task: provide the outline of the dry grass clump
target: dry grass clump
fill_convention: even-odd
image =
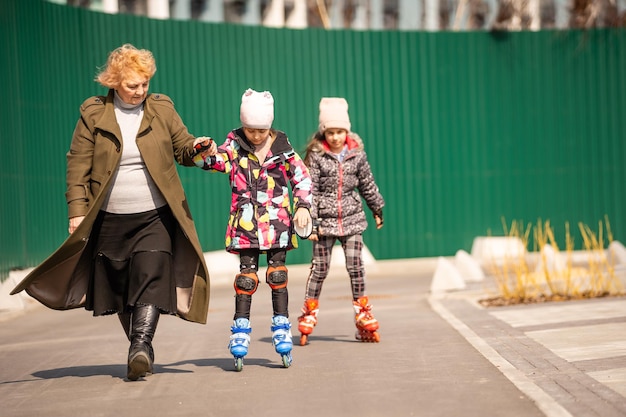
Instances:
[[[513,221],[509,229],[503,221],[506,236],[520,238],[525,248],[528,248],[529,236],[533,233],[534,251],[525,253],[492,262],[488,269],[488,274],[494,277],[497,295],[478,301],[485,306],[499,306],[516,304],[591,298],[624,295],[624,291],[619,278],[615,273],[615,262],[610,251],[606,251],[604,245],[605,239],[610,244],[613,240],[608,217],[605,222],[599,221],[598,230],[594,231],[586,225],[579,223],[578,227],[581,234],[584,250],[574,253],[574,240],[571,235],[568,222],[565,226],[565,246],[562,254],[549,221],[539,221],[534,225]]]

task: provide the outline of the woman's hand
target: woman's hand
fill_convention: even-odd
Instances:
[[[217,146],[215,142],[212,138],[208,137],[198,137],[193,141],[193,146],[196,151],[196,153],[201,155],[204,159],[209,156],[213,156],[217,154]]]
[[[69,226],[68,230],[70,234],[72,234],[80,224],[86,216],[77,216],[69,219]]]

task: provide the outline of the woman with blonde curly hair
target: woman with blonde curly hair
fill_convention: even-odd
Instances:
[[[209,276],[195,227],[175,164],[194,166],[195,145],[208,139],[191,135],[176,111],[171,98],[162,94],[148,93],[150,82],[157,69],[152,52],[126,44],[110,52],[106,64],[95,80],[108,89],[108,95],[90,97],[82,103],[67,158],[66,189],[70,236],[49,258],[36,268],[14,289],[13,294],[24,290],[48,307],[61,310],[82,307],[93,312],[94,316],[117,314],[130,342],[127,366],[127,379],[136,380],[152,372],[154,357],[152,342],[160,314],[171,314],[192,322],[205,323],[208,309]]]

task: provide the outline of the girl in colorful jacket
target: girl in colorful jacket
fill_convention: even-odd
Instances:
[[[270,92],[257,92],[248,88],[243,95],[240,110],[241,127],[230,132],[225,141],[219,148],[211,141],[205,141],[206,150],[195,156],[195,164],[204,169],[229,174],[232,191],[230,214],[226,232],[226,251],[240,255],[240,272],[235,276],[234,287],[236,295],[234,320],[229,348],[235,359],[235,367],[240,372],[250,341],[250,313],[252,296],[260,283],[257,274],[260,254],[266,254],[268,266],[266,273],[266,283],[270,286],[272,294],[273,314],[271,329],[273,344],[285,367],[291,364],[292,337],[288,317],[288,273],[285,263],[287,251],[297,247],[297,238],[294,232],[294,226],[305,227],[312,221],[309,212],[312,203],[311,180],[308,169],[291,145],[285,133],[271,128],[274,117],[274,101]],[[292,189],[293,204],[289,195],[289,185]],[[292,205],[296,209],[292,217]]]
[[[319,130],[308,144],[305,158],[313,183],[313,199],[312,216],[314,220],[313,232],[309,238],[313,243],[313,256],[310,274],[307,283],[302,314],[299,318],[300,344],[305,345],[317,322],[320,295],[323,283],[328,274],[333,245],[339,239],[345,254],[345,263],[351,282],[356,328],[356,339],[362,341],[379,342],[378,332],[379,324],[372,314],[366,291],[365,273],[362,257],[363,240],[361,235],[368,225],[361,201],[361,196],[373,214],[378,230],[383,226],[382,209],[385,203],[372,174],[360,137],[351,130],[347,101],[342,98],[322,98],[319,107]]]

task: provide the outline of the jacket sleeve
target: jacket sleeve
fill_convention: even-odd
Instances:
[[[288,172],[293,192],[294,206],[296,208],[304,207],[310,210],[312,205],[312,180],[308,169],[299,155],[295,151],[293,154],[288,160],[289,167]]]
[[[319,195],[318,187],[320,175],[320,170],[317,156],[313,152],[309,158],[309,163],[308,168],[312,183],[311,189],[312,199],[311,212],[311,216],[314,221],[318,220],[318,208],[316,203]]]
[[[195,153],[193,147],[193,143],[195,139],[194,135],[190,134],[182,119],[175,109],[173,102],[166,94],[154,94],[150,96],[151,103],[154,107],[159,117],[167,117],[171,139],[174,157],[178,164],[185,166],[195,166],[193,159]]]
[[[384,199],[380,192],[373,175],[366,154],[363,153],[362,158],[359,164],[358,175],[359,184],[358,187],[359,192],[365,201],[370,210],[374,213],[378,213],[384,207],[385,203]]]
[[[78,121],[74,130],[69,151],[66,155],[67,160],[66,177],[66,184],[67,186],[65,195],[68,206],[68,218],[87,215],[92,197],[90,187],[90,180],[94,149],[94,140],[92,132],[88,125],[87,117],[84,113],[85,108],[83,104],[81,107],[81,117]]]
[[[172,127],[172,142],[175,159],[180,165],[187,166],[194,166],[193,157],[195,153],[193,147],[193,143],[196,137],[189,133],[181,118],[175,110],[174,113]]]

